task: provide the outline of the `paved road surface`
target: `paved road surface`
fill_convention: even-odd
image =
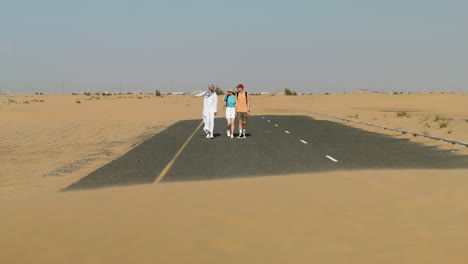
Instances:
[[[333,122],[318,120],[305,116],[254,116],[249,119],[248,135],[247,139],[227,138],[225,132],[225,118],[218,118],[215,122],[215,139],[205,139],[203,130],[199,127],[201,120],[180,121],[131,150],[123,156],[102,167],[65,189],[70,190],[86,189],[137,184],[146,184],[182,181],[204,180],[241,177],[252,177],[284,174],[322,172],[338,170],[381,169],[429,169],[468,168],[468,156],[455,155],[447,151],[397,138],[362,130]]]

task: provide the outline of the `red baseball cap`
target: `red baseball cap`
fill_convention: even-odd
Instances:
[[[244,89],[244,88],[243,84],[239,84],[235,87],[240,88]]]

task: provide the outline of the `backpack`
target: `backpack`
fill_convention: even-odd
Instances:
[[[246,92],[245,91],[246,103],[248,106],[248,93]],[[238,97],[239,93],[236,94],[236,99],[238,99]]]

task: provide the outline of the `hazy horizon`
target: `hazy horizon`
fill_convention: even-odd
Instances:
[[[109,1],[59,1],[55,0],[34,1],[0,1],[0,92],[22,93],[123,92],[183,92],[205,89],[210,82],[225,90],[242,82],[250,92],[281,92],[285,88],[302,93],[341,93],[364,89],[382,92],[468,92],[468,1],[403,0],[387,1],[358,0],[306,1],[226,1],[222,0],[198,1]]]

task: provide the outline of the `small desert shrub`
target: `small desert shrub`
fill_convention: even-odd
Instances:
[[[439,127],[442,128],[446,128],[448,125],[448,121],[442,121],[440,122],[439,123]]]
[[[223,95],[224,93],[224,91],[218,87],[215,87],[215,91],[217,95]]]
[[[23,101],[24,104],[29,104],[31,102],[27,101]]]
[[[447,118],[439,116],[438,114],[434,119],[435,122],[440,121],[446,121],[447,119]]]
[[[450,130],[446,133],[449,134],[453,133],[452,132],[452,130]]]
[[[81,101],[80,100],[76,100],[77,105],[78,104],[81,104]]]
[[[354,115],[349,115],[350,118],[353,118],[358,119],[359,118],[359,114],[357,113]]]
[[[137,99],[142,99],[144,97],[138,96]]]
[[[397,117],[405,117],[409,118],[410,117],[408,113],[405,111],[401,111],[403,112],[397,112]]]
[[[287,88],[284,89],[284,94],[290,96],[288,95],[297,96],[297,93],[294,91],[292,91]]]

